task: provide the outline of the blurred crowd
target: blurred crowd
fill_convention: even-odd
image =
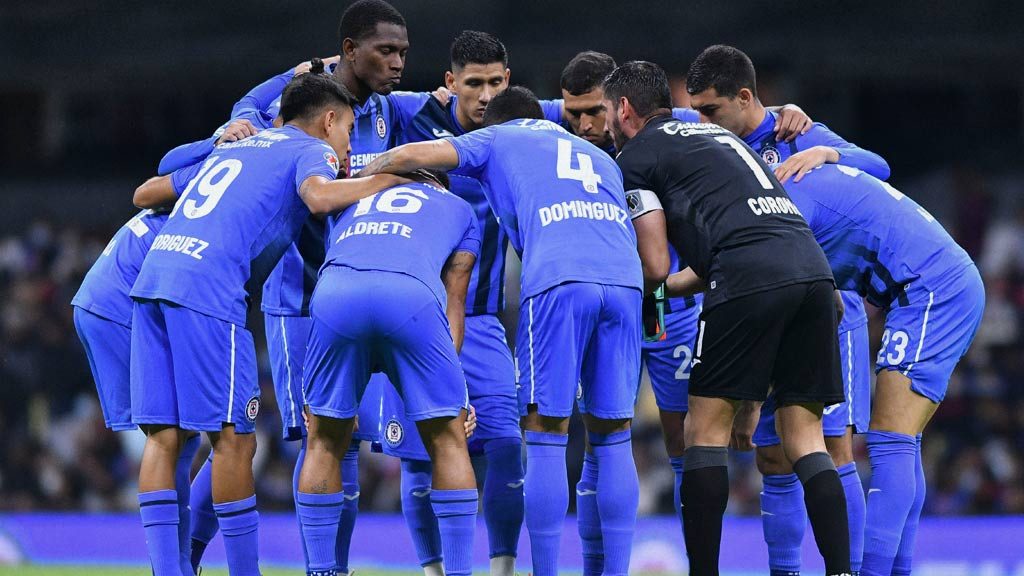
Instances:
[[[40,220],[29,223],[22,233],[0,235],[0,510],[128,510],[135,506],[136,476],[143,438],[141,432],[115,433],[105,430],[87,361],[73,327],[70,302],[83,276],[113,233],[112,229],[86,230],[65,222]],[[954,375],[946,399],[925,434],[923,453],[929,482],[926,514],[948,515],[1024,513],[1024,255],[1024,205],[1013,205],[1017,194],[991,195],[980,175],[956,172],[942,178],[946,209],[936,213],[978,263],[986,282],[988,299],[984,323],[971,350]],[[258,312],[250,320],[258,343],[263,399],[258,428],[260,446],[256,462],[259,502],[264,509],[290,508],[292,468],[298,445],[282,441],[262,334],[262,321]],[[650,387],[644,384],[635,424],[634,449],[641,480],[641,514],[671,513],[673,476],[667,462]],[[361,506],[367,510],[396,511],[399,507],[399,462],[364,449],[361,468]],[[760,481],[750,453],[736,453],[730,471],[733,487],[729,508],[736,514],[758,514]],[[579,422],[575,422],[570,452],[570,477],[578,477],[582,448]],[[855,443],[861,473],[866,479],[871,470],[862,444]],[[510,289],[510,314],[514,314],[515,291]],[[915,197],[913,186],[903,190]],[[1019,193],[1019,180],[1011,185]]]

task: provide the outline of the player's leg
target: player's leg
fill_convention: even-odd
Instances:
[[[944,396],[950,375],[974,338],[984,307],[984,288],[977,270],[972,265],[957,276],[943,278],[942,291],[931,291],[922,283],[906,293],[901,301],[888,311],[882,347],[876,360],[877,379],[869,432],[867,436],[872,475],[867,497],[867,515],[862,575],[895,574],[895,557],[903,547],[900,570],[908,570],[911,562],[913,543],[902,544],[904,533],[912,541],[923,496],[918,504],[918,486],[923,486],[923,474],[919,467],[920,449],[918,438]]]
[[[567,283],[528,298],[521,305],[516,351],[518,363],[520,413],[526,446],[527,460],[525,479],[525,521],[530,537],[534,575],[541,576],[557,575],[561,532],[568,506],[567,473],[565,457],[568,434],[568,419],[571,415],[578,385],[583,354],[597,324],[601,306],[601,288],[595,284]]]
[[[414,421],[428,451],[433,468],[430,502],[436,516],[440,535],[445,573],[453,576],[470,574],[472,570],[472,555],[476,518],[479,500],[474,471],[469,457],[465,427],[468,405],[466,381],[453,344],[444,312],[431,291],[418,281],[402,274],[381,273],[378,280],[380,292],[386,296],[387,308],[378,319],[387,338],[380,351],[385,370],[392,383],[401,393],[407,415]]]
[[[142,428],[147,437],[139,473],[139,505],[153,571],[156,576],[177,575],[186,574],[181,564],[181,547],[179,537],[180,520],[175,477],[178,459],[186,434],[178,428],[177,394],[172,355],[167,325],[159,302],[136,302],[133,314],[130,371],[132,420]]]
[[[789,576],[799,574],[801,567],[801,545],[803,540],[807,516],[804,501],[803,487],[785,455],[775,428],[775,400],[770,397],[762,406],[760,419],[752,440],[756,447],[756,463],[763,480],[763,487],[760,495],[762,528],[769,555],[769,566],[772,576]]]
[[[466,317],[465,336],[459,357],[466,377],[470,400],[478,415],[478,426],[473,439],[473,445],[482,445],[487,464],[482,494],[482,506],[488,533],[491,576],[513,576],[515,569],[515,559],[524,516],[524,474],[522,462],[522,435],[519,424],[514,365],[501,323],[494,314]]]
[[[805,505],[817,546],[825,561],[826,574],[848,574],[850,570],[850,541],[845,494],[838,473],[825,445],[822,423],[823,407],[845,401],[844,384],[840,369],[833,287],[831,282],[814,282],[794,286],[791,292],[799,298],[792,315],[787,318],[778,349],[776,365],[772,372],[777,403],[776,424],[784,451],[803,487]]]
[[[847,506],[848,527],[850,538],[851,564],[851,570],[853,574],[859,574],[861,566],[863,554],[864,531],[866,514],[866,504],[863,487],[853,455],[852,441],[853,427],[849,425],[844,434],[837,436],[832,435],[826,430],[825,443],[829,454],[834,462],[842,484]]]
[[[599,510],[597,500],[597,484],[599,475],[598,462],[588,441],[586,443],[580,481],[576,485],[577,528],[580,537],[583,557],[583,576],[600,576],[604,570],[604,551]]]
[[[193,480],[190,487],[190,541],[191,553],[190,562],[193,573],[197,572],[207,547],[215,536],[219,528],[217,518],[213,508],[212,483],[213,452],[211,451]]]
[[[376,336],[373,317],[377,312],[377,299],[372,286],[364,280],[364,273],[338,267],[330,267],[324,270],[310,306],[313,320],[303,371],[303,386],[308,422],[306,450],[302,460],[296,506],[309,559],[308,573],[333,576],[339,571],[338,535],[345,499],[343,484],[346,479],[338,472],[351,445],[356,416],[369,379],[371,347]]]
[[[358,514],[360,493],[359,472],[359,464],[360,440],[352,439],[342,460],[340,472],[342,480],[343,502],[335,548],[339,575],[344,575],[350,573],[349,558],[352,538]]]
[[[691,573],[696,575],[717,574],[722,530],[722,518],[728,502],[728,451],[735,414],[741,400],[763,401],[766,397],[781,333],[781,319],[791,305],[787,289],[783,288],[731,300],[702,311],[690,379],[689,406],[684,433],[686,449],[681,492],[684,532]]]
[[[596,498],[600,519],[604,559],[603,575],[623,575],[628,573],[639,498],[639,482],[633,457],[630,426],[636,398],[636,384],[640,376],[640,347],[642,336],[642,324],[637,312],[641,307],[641,291],[615,286],[600,286],[602,304],[596,325],[584,350],[581,371],[582,397],[589,442],[600,471],[597,478]]]

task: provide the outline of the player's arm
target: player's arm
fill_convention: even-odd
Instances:
[[[298,190],[300,197],[314,216],[326,216],[343,210],[362,199],[387,188],[410,182],[410,180],[391,174],[380,174],[375,176],[350,178],[339,180],[331,180],[319,175],[310,176],[301,183]]]
[[[680,271],[669,275],[666,280],[666,295],[669,297],[689,297],[706,290],[706,282],[702,279],[689,267]]]
[[[459,156],[453,144],[446,139],[432,141],[407,144],[394,148],[380,155],[360,171],[360,175],[369,175],[385,173],[390,174],[404,174],[423,168],[438,169],[447,171],[457,168],[459,164]]]
[[[465,307],[470,278],[476,259],[476,255],[470,252],[460,250],[453,253],[446,262],[442,272],[442,280],[447,293],[447,307],[446,312],[453,341],[457,352],[461,351],[464,334]]]
[[[151,178],[138,187],[133,196],[133,202],[136,207],[143,209],[152,209],[164,207],[172,205],[176,202],[178,195],[175,189],[170,175],[164,175]]]
[[[776,168],[775,175],[783,185],[790,177],[799,182],[806,173],[826,163],[841,164],[859,169],[881,180],[887,180],[890,175],[890,167],[882,157],[875,153],[861,148],[845,140],[821,124],[815,124],[809,132],[797,141],[801,151],[791,156]]]
[[[667,228],[663,209],[657,197],[652,191],[638,189],[627,192],[627,202],[637,238],[637,249],[641,261],[644,279],[644,294],[650,294],[664,282],[670,271],[670,259],[667,243]]]

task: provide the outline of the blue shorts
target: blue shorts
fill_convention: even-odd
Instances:
[[[853,433],[865,433],[868,429],[870,414],[871,376],[868,325],[865,323],[852,329],[838,334],[840,359],[846,400],[841,403],[824,407],[822,424],[825,437],[839,437],[845,435],[847,427],[853,427]],[[754,444],[758,446],[773,446],[781,443],[775,427],[775,405],[774,395],[770,395],[762,406],[759,422],[753,437]]]
[[[131,376],[132,420],[135,424],[166,424],[189,430],[216,432],[229,425],[234,426],[236,433],[253,433],[260,401],[253,337],[247,329],[166,301],[140,300],[134,304],[131,341]]]
[[[700,305],[665,314],[665,339],[655,342],[644,342],[642,346],[642,359],[647,369],[657,405],[662,411],[681,412],[688,412],[688,389],[691,365],[701,309]]]
[[[596,418],[609,419],[632,418],[640,369],[640,348],[642,336],[641,291],[633,288],[577,282],[556,286],[524,300],[521,305],[516,349],[518,394],[521,415],[525,415],[529,405],[536,404],[540,415],[561,418],[570,417],[579,387],[582,409]]]
[[[971,265],[934,283],[942,288],[930,290],[923,286],[910,284],[905,291],[907,304],[898,304],[888,310],[880,351],[876,359],[876,372],[883,370],[898,370],[911,380],[911,390],[936,403],[941,402],[945,395],[950,377],[957,363],[968,349],[980,325],[985,303],[985,289],[977,268]]]
[[[393,389],[384,373],[377,372],[372,374],[359,405],[358,414],[358,427],[353,434],[353,439],[375,443],[381,440],[381,427],[383,408],[383,391],[388,388]]]
[[[480,452],[487,440],[502,438],[519,438],[521,433],[514,377],[514,365],[500,320],[494,315],[466,316],[463,346],[459,356],[468,385],[470,403],[476,409],[478,427],[470,441],[471,452]],[[430,459],[411,419],[406,416],[403,401],[393,390],[384,389],[381,444],[383,453],[397,457],[425,461]]]
[[[73,314],[75,327],[87,356],[94,379],[106,427],[115,431],[131,430],[136,428],[131,419],[130,368],[131,329],[121,324],[97,315],[75,305]]]
[[[305,436],[305,429],[302,412],[304,404],[302,385],[302,372],[312,321],[309,317],[297,316],[280,316],[267,313],[264,315],[267,346],[277,402],[282,422],[283,438],[287,440],[298,440]]]
[[[322,272],[311,302],[312,328],[304,371],[305,397],[311,412],[320,416],[342,419],[355,417],[372,372],[383,371],[402,395],[409,416],[413,421],[455,416],[469,404],[466,382],[454,348],[444,311],[431,290],[416,278],[404,274],[379,271],[361,271],[339,266],[330,266]]]

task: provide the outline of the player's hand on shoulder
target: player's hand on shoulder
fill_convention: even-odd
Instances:
[[[295,66],[293,73],[296,76],[309,72],[312,65],[312,61],[304,61]],[[331,66],[340,62],[340,55],[336,55],[334,56],[322,59],[326,71]]]
[[[790,142],[798,136],[806,133],[814,123],[807,114],[798,106],[794,104],[787,104],[778,109],[778,118],[774,130],[776,133],[776,141],[783,141]]]
[[[756,446],[753,442],[753,435],[755,431],[759,420],[761,402],[742,401],[737,411],[733,426],[732,435],[730,441],[730,448],[742,451],[748,451],[753,450]]]
[[[443,106],[447,106],[451,98],[451,93],[445,86],[441,86],[431,93],[434,98]]]
[[[465,430],[467,439],[471,437],[474,433],[477,426],[477,418],[475,408],[470,404],[467,418],[465,424]]]
[[[243,118],[239,118],[230,122],[225,128],[223,132],[214,145],[219,145],[226,142],[232,142],[240,140],[259,133],[259,129],[248,120]]]
[[[835,149],[825,146],[815,146],[793,155],[777,166],[774,173],[779,182],[785,184],[791,176],[797,183],[809,172],[827,163],[836,163],[839,159],[839,154]]]

